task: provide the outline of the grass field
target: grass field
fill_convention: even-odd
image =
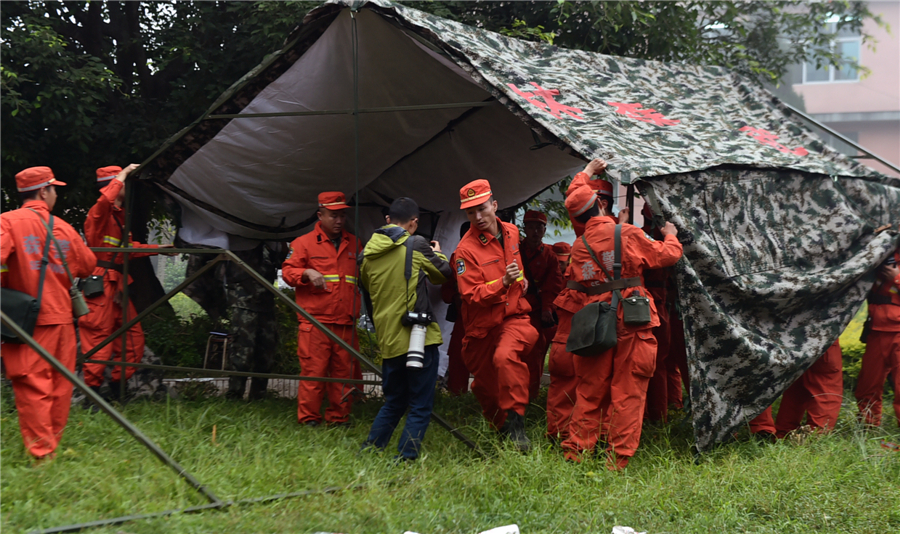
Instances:
[[[233,500],[338,486],[347,490],[194,514],[182,514],[90,530],[99,533],[211,532],[356,533],[471,533],[516,522],[524,534],[543,532],[609,533],[614,525],[627,525],[649,533],[804,533],[808,532],[885,533],[900,531],[900,454],[881,447],[880,440],[900,441],[900,432],[892,415],[878,433],[862,431],[854,421],[855,409],[847,399],[839,426],[831,436],[813,436],[801,445],[785,442],[772,445],[743,440],[720,446],[695,462],[689,426],[681,415],[667,426],[646,426],[639,454],[623,473],[608,473],[599,459],[576,465],[563,462],[560,452],[542,437],[544,419],[541,409],[533,406],[526,420],[536,448],[525,456],[499,445],[482,421],[471,395],[460,399],[439,397],[437,411],[459,425],[488,452],[489,459],[479,458],[440,427],[431,425],[421,460],[411,465],[394,465],[393,453],[357,453],[380,403],[377,399],[355,407],[351,429],[308,428],[297,426],[295,401],[273,399],[254,404],[216,399],[199,401],[135,402],[124,407],[124,414],[222,499]],[[103,414],[91,414],[75,406],[57,460],[47,465],[33,468],[23,449],[8,389],[3,393],[0,480],[3,533],[205,504],[205,500]]]

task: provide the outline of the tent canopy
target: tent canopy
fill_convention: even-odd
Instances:
[[[180,235],[186,242],[240,249],[250,240],[290,237],[304,233],[315,220],[317,193],[337,189],[357,198],[360,228],[370,229],[380,224],[382,207],[398,196],[410,196],[437,217],[436,237],[451,245],[462,217],[458,205],[458,188],[476,178],[488,178],[500,206],[513,206],[583,167],[585,161],[599,156],[610,162],[609,175],[623,183],[637,183],[656,210],[678,224],[687,259],[678,265],[679,297],[684,309],[696,432],[701,449],[729,436],[738,425],[762,411],[828,347],[858,307],[874,278],[874,268],[896,244],[895,233],[873,233],[878,226],[896,222],[900,213],[900,180],[885,177],[828,147],[771,94],[726,69],[607,56],[507,38],[385,1],[331,2],[312,10],[280,49],[226,91],[201,118],[169,140],[154,157],[144,174],[175,198],[182,208]],[[422,105],[431,109],[395,109]]]

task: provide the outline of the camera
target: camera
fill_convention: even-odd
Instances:
[[[406,362],[406,367],[411,368],[424,368],[424,350],[427,331],[427,325],[434,322],[432,315],[426,312],[418,312],[408,311],[401,318],[401,323],[405,326],[411,326],[411,332],[409,345]]]
[[[416,325],[421,325],[426,326],[434,322],[434,318],[430,313],[424,312],[407,311],[401,318],[402,325],[408,327]]]

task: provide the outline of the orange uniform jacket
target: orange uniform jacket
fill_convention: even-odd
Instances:
[[[877,331],[896,332],[900,332],[900,277],[896,277],[892,282],[884,283],[879,277],[874,286],[872,292],[874,296],[884,299],[889,298],[890,304],[870,304],[868,312],[872,318],[872,330]],[[900,249],[894,252],[894,258],[897,265],[900,265]]]
[[[40,200],[29,200],[19,209],[0,214],[0,239],[2,254],[2,286],[20,291],[36,297],[38,293],[39,276],[47,229],[38,217],[49,223],[50,213],[47,204]],[[73,320],[70,292],[71,284],[55,246],[51,240],[48,265],[46,271],[41,306],[36,324],[41,326],[71,324]],[[89,275],[95,267],[96,257],[85,245],[80,235],[67,223],[55,216],[53,233],[62,249],[73,277],[84,277]]]
[[[476,338],[484,338],[492,328],[500,324],[506,317],[519,314],[526,314],[532,310],[524,295],[524,275],[508,287],[504,286],[502,280],[506,272],[506,266],[514,261],[522,268],[519,246],[519,232],[516,226],[498,220],[503,237],[503,247],[494,237],[473,227],[464,235],[454,254],[454,265],[457,275],[457,281],[462,301],[461,311],[467,337]]]
[[[282,277],[285,282],[295,288],[296,303],[323,323],[343,325],[354,325],[360,309],[361,297],[357,287],[357,255],[360,251],[357,238],[344,229],[338,251],[322,229],[321,223],[317,223],[313,231],[297,238],[291,244],[291,252],[282,267]],[[307,269],[314,269],[324,276],[327,286],[323,289],[317,289],[311,284],[302,280],[303,272]],[[300,322],[306,322],[301,315]]]
[[[682,255],[682,246],[675,236],[667,235],[663,241],[652,240],[641,229],[629,224],[623,224],[621,234],[621,247],[622,261],[621,278],[642,277],[642,286],[621,291],[623,297],[627,297],[639,290],[645,295],[650,296],[643,284],[643,269],[655,269],[674,265]],[[608,217],[592,217],[585,226],[585,236],[594,249],[594,253],[604,264],[608,271],[613,272],[615,219]],[[607,281],[603,271],[595,264],[581,239],[576,239],[572,249],[571,261],[565,277],[586,286],[598,285]],[[610,302],[612,298],[611,292],[590,296],[572,289],[565,288],[555,302],[557,306],[574,314],[590,302],[606,301]],[[623,311],[621,305],[618,310],[620,333],[653,328],[660,325],[655,303],[651,297],[651,322],[646,325],[624,325],[622,317]]]
[[[529,258],[523,250],[524,272],[528,278],[529,284],[526,297],[533,311],[537,311],[539,316],[544,310],[552,310],[554,301],[564,285],[563,276],[559,269],[559,261],[550,246],[542,244],[536,252]]]
[[[101,196],[90,210],[86,219],[84,229],[88,247],[117,247],[122,246],[122,236],[124,224],[124,211],[114,205],[114,201],[125,184],[117,179],[113,181],[101,190]],[[115,270],[98,265],[92,274],[101,276],[106,272],[108,281],[117,284],[117,288],[121,289],[122,283],[122,274]],[[121,266],[124,260],[124,254],[107,252],[97,252],[97,262],[109,262],[114,261],[116,265]],[[140,248],[157,249],[159,245],[144,244],[130,240],[125,246]],[[135,258],[153,255],[158,252],[132,253],[128,257]],[[133,282],[129,276],[129,283]]]

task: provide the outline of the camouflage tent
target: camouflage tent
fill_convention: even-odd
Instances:
[[[762,411],[825,350],[847,324],[874,280],[874,268],[897,244],[896,232],[875,230],[900,218],[900,180],[885,177],[830,149],[771,94],[726,69],[613,57],[507,38],[385,1],[331,2],[312,11],[280,50],[235,84],[201,118],[167,142],[148,168],[151,179],[178,201],[182,209],[180,235],[188,241],[240,249],[242,240],[297,236],[315,220],[317,191],[340,189],[357,197],[360,226],[374,226],[390,199],[409,194],[434,215],[436,235],[450,241],[460,221],[457,189],[471,178],[488,178],[501,205],[514,205],[583,166],[586,159],[601,156],[610,162],[610,176],[626,184],[634,183],[656,209],[678,226],[686,255],[677,270],[688,345],[695,432],[700,449],[727,438],[739,426]]]

